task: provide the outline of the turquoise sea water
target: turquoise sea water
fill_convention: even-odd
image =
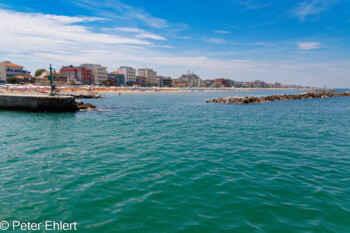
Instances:
[[[273,102],[250,105],[227,105],[204,102],[215,97],[293,93],[289,91],[258,91],[254,92],[193,92],[109,95],[104,99],[87,100],[107,111],[82,112],[62,114],[0,111],[0,219],[39,222],[49,220],[77,222],[78,232],[276,232],[350,232],[350,97]]]

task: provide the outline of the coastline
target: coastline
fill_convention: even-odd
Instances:
[[[283,90],[297,90],[297,88],[214,88],[176,88],[160,87],[154,88],[132,87],[78,87],[64,86],[62,87],[57,87],[58,93],[61,95],[72,95],[92,93],[93,94],[109,94],[144,93],[148,93],[171,92],[197,92],[226,91],[254,91]],[[25,85],[9,85],[7,86],[0,87],[0,93],[7,94],[28,94],[32,95],[35,94],[42,95],[46,95],[50,93],[50,87],[45,86]]]

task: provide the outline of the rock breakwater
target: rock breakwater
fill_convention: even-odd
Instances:
[[[102,98],[102,96],[98,94],[90,93],[65,93],[67,94],[63,94],[67,96],[72,96],[76,98],[77,99],[85,99],[98,98]]]
[[[79,111],[84,111],[95,110],[96,107],[90,103],[84,103],[80,101],[76,101],[75,103],[76,105],[76,109]]]
[[[207,103],[214,102],[212,103],[242,104],[251,104],[263,102],[268,102],[286,100],[308,99],[319,98],[341,97],[350,96],[350,92],[338,93],[334,92],[330,92],[324,91],[326,92],[309,92],[300,94],[292,95],[276,95],[268,96],[256,97],[254,96],[236,97],[216,98],[212,100],[208,101],[206,101]]]

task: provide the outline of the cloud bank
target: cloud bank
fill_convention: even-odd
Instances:
[[[350,83],[344,83],[350,72],[350,61],[337,61],[321,63],[306,63],[297,60],[279,61],[248,59],[221,59],[205,55],[199,56],[191,56],[187,53],[171,52],[167,50],[174,50],[171,43],[164,37],[136,27],[115,27],[105,30],[96,31],[89,27],[90,22],[98,23],[109,19],[94,17],[78,17],[33,13],[24,13],[0,9],[0,42],[0,54],[3,60],[11,60],[16,63],[22,64],[33,71],[38,68],[47,67],[51,62],[57,70],[63,65],[91,62],[106,65],[111,72],[121,65],[130,65],[136,68],[145,67],[154,68],[158,73],[176,78],[192,69],[204,79],[223,78],[228,78],[236,80],[250,80],[261,79],[270,82],[282,82],[288,84],[314,85],[319,84],[331,86],[350,86]],[[317,49],[321,45],[317,42],[298,42],[298,48],[305,50]],[[221,43],[226,42],[213,39],[211,43]],[[156,43],[167,41],[169,45]]]

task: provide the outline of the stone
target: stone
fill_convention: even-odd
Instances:
[[[248,104],[264,102],[268,102],[284,100],[310,99],[316,98],[320,98],[339,97],[350,96],[350,92],[341,93],[337,93],[326,91],[315,91],[313,92],[309,92],[296,95],[276,95],[268,96],[256,97],[252,96],[238,97],[236,96],[234,97],[216,98],[212,100],[206,101],[206,103],[214,102],[215,103],[227,103],[244,104]]]

